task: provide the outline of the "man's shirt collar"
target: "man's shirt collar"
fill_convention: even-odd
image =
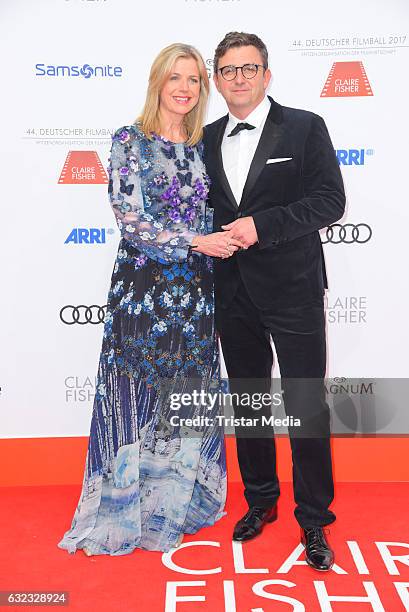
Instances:
[[[271,104],[267,96],[266,95],[256,108],[244,119],[239,119],[229,112],[229,116],[228,125],[233,129],[237,124],[241,122],[245,122],[258,128],[263,124],[270,110]]]

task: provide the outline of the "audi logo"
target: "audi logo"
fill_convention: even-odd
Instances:
[[[92,306],[81,305],[77,306],[67,305],[60,310],[60,318],[63,323],[69,325],[77,324],[84,325],[89,323],[92,324],[99,324],[104,322],[105,314],[107,306],[91,305]]]
[[[372,229],[365,223],[361,223],[356,225],[349,223],[342,225],[336,223],[326,228],[322,241],[323,244],[331,243],[336,244],[344,243],[348,244],[357,243],[362,244],[368,242],[372,236]]]

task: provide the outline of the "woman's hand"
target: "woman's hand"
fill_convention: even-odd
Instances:
[[[224,231],[222,232],[216,232],[206,235],[202,235],[195,238],[193,244],[198,246],[192,247],[192,251],[202,253],[214,257],[227,258],[233,255],[239,248],[243,248],[244,244],[239,240],[232,237],[232,231]]]

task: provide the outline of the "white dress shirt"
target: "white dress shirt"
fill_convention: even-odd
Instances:
[[[239,206],[243,190],[252,160],[254,156],[271,105],[266,95],[256,108],[244,119],[239,119],[230,113],[224,134],[221,147],[223,164],[224,170],[236,201]],[[251,130],[244,129],[234,136],[227,137],[239,122],[246,122],[256,127]]]

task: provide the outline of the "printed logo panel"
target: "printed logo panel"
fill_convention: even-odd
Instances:
[[[362,62],[360,61],[353,61],[351,62],[334,62],[327,78],[320,97],[351,97],[374,96]]]
[[[60,184],[108,184],[108,178],[105,170],[96,152],[94,151],[69,151],[58,182]]]

